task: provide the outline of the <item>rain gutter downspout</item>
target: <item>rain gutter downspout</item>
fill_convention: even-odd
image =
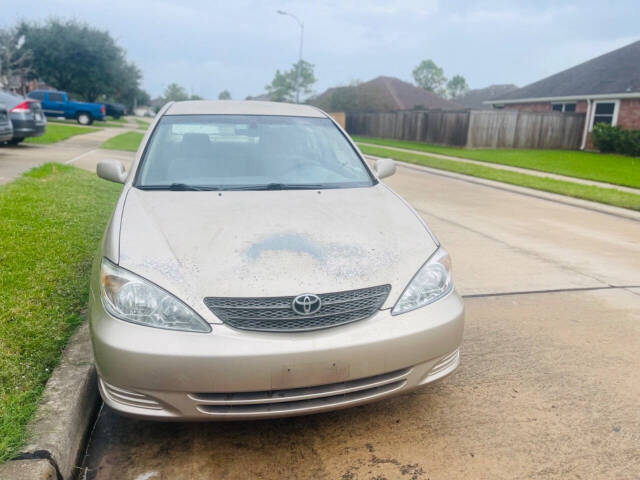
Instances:
[[[591,105],[592,107],[591,99],[587,98],[586,100],[587,102],[587,106],[585,119],[585,123],[583,131],[582,140],[580,148],[581,151],[585,149],[588,135],[591,113]]]

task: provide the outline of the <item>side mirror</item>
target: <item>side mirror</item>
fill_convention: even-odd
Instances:
[[[118,160],[108,159],[99,161],[97,165],[97,175],[101,178],[117,183],[124,183],[126,179],[127,175],[124,165]]]
[[[395,163],[392,159],[386,158],[380,158],[375,161],[373,167],[374,171],[379,179],[385,178],[393,175],[396,171],[396,167]]]

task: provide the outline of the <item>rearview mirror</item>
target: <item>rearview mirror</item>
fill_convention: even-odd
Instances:
[[[98,162],[97,169],[97,175],[101,178],[114,182],[119,183],[124,183],[126,179],[127,175],[124,165],[119,160],[107,159]]]
[[[391,159],[387,158],[379,158],[374,162],[373,168],[378,178],[380,179],[388,177],[394,174],[396,170],[395,162]]]

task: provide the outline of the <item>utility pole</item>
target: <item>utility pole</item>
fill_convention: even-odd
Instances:
[[[297,66],[296,71],[296,103],[300,103],[300,81],[302,62],[303,43],[304,31],[304,24],[298,17],[291,13],[280,10],[278,10],[277,14],[289,16],[295,20],[298,24],[300,28],[300,35],[299,54]]]

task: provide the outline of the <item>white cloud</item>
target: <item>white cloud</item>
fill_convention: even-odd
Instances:
[[[412,0],[282,0],[275,1],[237,0],[232,2],[197,0],[110,0],[42,0],[29,2],[14,2],[0,19],[0,25],[6,25],[23,18],[34,20],[66,15],[109,30],[144,72],[144,85],[152,95],[159,95],[168,83],[176,81],[195,93],[214,98],[223,89],[230,89],[235,98],[261,93],[277,69],[287,68],[297,60],[299,31],[292,19],[277,15],[275,10],[282,9],[296,13],[305,23],[305,59],[316,65],[317,91],[356,79],[366,80],[382,74],[409,79],[414,66],[424,58],[432,58],[444,68],[447,75],[463,74],[472,87],[511,82],[523,85],[638,39],[636,1],[628,0],[607,3],[600,0],[572,0],[562,3],[547,1],[472,0],[460,1]]]

